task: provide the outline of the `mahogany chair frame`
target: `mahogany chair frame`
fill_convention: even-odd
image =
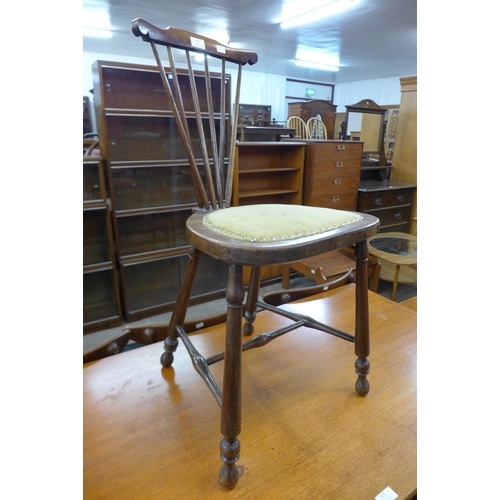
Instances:
[[[205,224],[206,218],[214,214],[225,216],[243,208],[252,210],[256,207],[230,207],[242,67],[247,64],[255,64],[259,58],[255,52],[227,47],[212,39],[172,27],[161,29],[142,19],[132,21],[132,32],[151,45],[188,159],[200,207],[187,221],[186,228],[191,247],[187,267],[169,325],[153,327],[158,340],[164,339],[165,351],[160,360],[165,368],[171,367],[180,338],[189,354],[195,369],[206,383],[221,408],[221,432],[223,436],[220,446],[222,465],[219,474],[219,482],[226,488],[232,488],[237,484],[242,468],[236,465],[240,453],[241,403],[241,373],[242,351],[262,346],[292,330],[303,327],[315,328],[354,344],[356,381],[355,388],[359,395],[366,395],[369,390],[369,331],[367,269],[368,253],[366,239],[378,232],[379,220],[374,216],[356,214],[356,221],[344,227],[328,228],[322,234],[309,234],[287,241],[243,241],[228,234],[217,232]],[[355,245],[356,273],[355,335],[346,333],[307,316],[292,313],[259,300],[261,267],[292,262],[348,245]],[[225,351],[207,358],[201,355],[191,341],[185,327],[185,318],[200,256],[204,253],[229,264],[229,275],[226,295],[227,303]],[[201,53],[204,57],[208,112],[200,110],[194,76],[190,80],[194,113],[185,111],[181,90],[176,83],[176,65],[172,49],[180,49],[185,52],[189,75],[193,75],[190,52]],[[224,120],[227,96],[222,85],[221,111],[218,115],[212,108],[209,64],[208,57],[221,63],[219,72],[224,82],[227,62],[235,64],[237,76],[234,109],[230,134],[225,134],[225,127],[221,125],[217,137],[214,116]],[[290,325],[271,332],[260,334],[243,343],[243,334],[252,336],[257,312],[263,309],[270,310],[292,320]],[[197,123],[200,142],[203,150],[202,158],[196,159],[187,121],[194,118]],[[210,365],[224,359],[222,390],[210,372]],[[250,283],[245,303],[242,269],[246,265],[252,267]],[[157,45],[166,46],[169,64],[165,65],[159,55]],[[210,123],[210,139],[205,138],[203,122],[208,119]],[[300,210],[331,210],[300,206]],[[272,211],[277,206],[263,205],[264,209]],[[213,148],[210,155],[207,143]],[[283,210],[290,210],[290,206],[284,206]],[[169,77],[164,69],[168,66]],[[223,147],[228,139],[228,148]]]

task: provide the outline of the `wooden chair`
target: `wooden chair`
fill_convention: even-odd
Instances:
[[[169,325],[156,328],[156,335],[165,339],[161,362],[164,367],[171,367],[180,337],[189,353],[195,368],[208,386],[221,408],[221,430],[223,437],[220,447],[222,463],[218,479],[224,487],[233,488],[240,477],[240,467],[236,466],[240,451],[239,435],[241,422],[241,373],[242,351],[262,346],[290,331],[302,327],[315,328],[353,343],[356,356],[355,367],[357,378],[355,389],[361,396],[369,392],[369,329],[367,275],[367,238],[377,233],[380,220],[370,215],[307,206],[271,204],[230,207],[242,68],[245,64],[255,64],[259,58],[255,52],[231,48],[203,36],[174,28],[161,29],[142,19],[132,21],[132,32],[151,45],[189,162],[200,208],[187,220],[186,229],[191,247],[187,267]],[[291,262],[349,245],[355,245],[357,273],[356,286],[355,331],[353,335],[320,323],[309,317],[288,312],[258,300],[261,266]],[[226,293],[227,308],[225,351],[207,358],[198,352],[184,328],[184,321],[199,260],[202,252],[228,264],[229,275]],[[218,111],[211,97],[212,82],[209,68],[209,64],[220,62],[220,78],[225,82],[228,75],[226,65],[236,64],[234,116],[229,128],[228,101],[231,97],[224,84]],[[258,335],[243,343],[242,332],[246,335],[252,335],[258,308],[273,311],[292,320],[288,327]],[[206,90],[202,106],[196,89],[190,55],[193,51],[204,55]],[[191,81],[191,88],[180,88],[173,49],[181,49]],[[224,359],[222,390],[210,372],[210,365]],[[246,302],[242,276],[243,265],[251,266],[252,270]],[[167,47],[168,64],[163,62],[159,54],[159,45]]]
[[[318,116],[309,118],[307,122],[307,126],[309,138],[313,139],[317,139],[326,140],[327,138],[327,132],[326,127],[322,120],[320,116]]]
[[[311,138],[308,130],[306,122],[301,118],[297,116],[293,116],[288,118],[287,123],[287,128],[293,128],[296,130],[295,139],[309,139]]]

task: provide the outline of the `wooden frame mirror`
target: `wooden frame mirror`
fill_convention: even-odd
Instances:
[[[346,111],[345,120],[342,127],[342,139],[360,140],[364,142],[363,153],[363,166],[387,165],[384,143],[385,127],[384,117],[387,109],[381,107],[371,99],[364,99],[354,105],[345,105]]]

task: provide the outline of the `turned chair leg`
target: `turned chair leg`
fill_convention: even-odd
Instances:
[[[246,302],[244,317],[245,319],[245,323],[243,327],[243,331],[245,335],[251,335],[254,331],[254,324],[256,317],[256,312],[257,308],[256,304],[260,288],[261,272],[261,267],[257,266],[252,267],[248,294]]]
[[[161,363],[166,369],[172,365],[174,357],[173,355],[178,346],[178,335],[176,329],[178,325],[182,326],[184,323],[192,288],[198,265],[201,255],[201,251],[194,247],[191,247],[185,274],[183,280],[177,300],[169,324],[167,337],[164,342],[164,352],[161,357]]]
[[[241,265],[231,264],[229,271],[228,287],[226,293],[228,308],[226,328],[226,338],[224,366],[221,419],[221,432],[223,436],[220,446],[221,457],[223,464],[219,473],[219,481],[225,487],[231,489],[236,485],[241,473],[235,462],[239,459],[240,443],[237,437],[241,429],[241,370],[242,348],[242,337],[241,333],[244,292]]]
[[[368,250],[366,240],[357,243],[355,248],[356,268],[356,297],[355,320],[355,353],[357,357],[355,364],[356,372],[358,376],[355,386],[357,393],[363,396],[367,395],[370,389],[370,385],[367,379],[370,369],[370,363],[368,358],[370,351],[369,326],[368,293],[368,275],[367,271],[368,255]]]

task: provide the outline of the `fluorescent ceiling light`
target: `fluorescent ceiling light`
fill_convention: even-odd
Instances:
[[[338,55],[325,53],[318,50],[314,50],[301,48],[298,48],[296,52],[296,57],[295,64],[299,66],[330,71],[339,71],[339,59]]]
[[[109,16],[106,12],[83,11],[83,35],[85,36],[101,38],[111,38],[113,35],[112,31],[110,31],[111,27]]]
[[[335,72],[340,70],[338,66],[332,66],[311,61],[295,60],[295,64],[298,66],[322,70],[331,71]]]
[[[336,0],[298,15],[290,18],[280,23],[282,29],[286,29],[297,26],[307,24],[332,15],[351,7],[357,0]]]
[[[112,37],[113,33],[111,31],[102,29],[84,27],[83,30],[83,35],[86,36],[91,37],[104,38],[108,39]]]

